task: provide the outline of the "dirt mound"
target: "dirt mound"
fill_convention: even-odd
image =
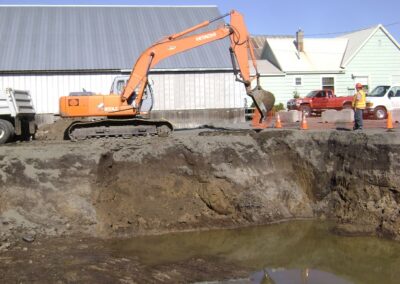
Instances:
[[[36,140],[45,141],[60,141],[64,140],[65,135],[65,131],[74,120],[72,119],[62,118],[64,119],[59,119],[55,121],[55,122],[51,124],[47,124],[40,126],[35,136]]]

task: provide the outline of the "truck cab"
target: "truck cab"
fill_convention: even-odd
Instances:
[[[366,100],[366,114],[371,115],[376,119],[380,120],[381,119],[386,119],[388,111],[396,110],[400,110],[400,84],[389,86],[391,85],[378,85],[367,95]]]

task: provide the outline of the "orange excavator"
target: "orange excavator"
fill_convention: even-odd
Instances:
[[[93,137],[119,136],[126,137],[151,134],[151,135],[168,136],[173,129],[172,123],[164,120],[154,120],[143,118],[141,107],[145,92],[149,91],[148,77],[150,69],[162,60],[179,53],[228,37],[230,38],[231,44],[229,48],[236,80],[243,83],[247,93],[252,99],[260,116],[260,122],[266,118],[267,112],[272,109],[275,99],[271,93],[263,90],[260,85],[257,67],[252,44],[242,15],[238,11],[233,11],[220,17],[204,22],[178,33],[166,37],[146,49],[140,56],[136,62],[122,94],[65,96],[60,98],[60,117],[101,117],[105,119],[74,121],[66,131],[66,136],[73,140],[81,140]],[[226,24],[214,30],[195,34],[193,32],[229,15],[231,24]],[[250,77],[249,60],[249,54],[256,73],[255,77]],[[251,88],[251,83],[254,79],[258,80],[255,88]]]

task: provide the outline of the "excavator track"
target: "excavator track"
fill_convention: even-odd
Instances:
[[[116,137],[130,138],[137,136],[157,135],[160,137],[167,137],[173,131],[173,127],[171,123],[165,120],[154,120],[132,118],[128,119],[108,119],[93,121],[75,121],[65,130],[65,137],[73,141],[84,140],[93,138]]]

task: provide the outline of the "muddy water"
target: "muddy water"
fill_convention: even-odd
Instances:
[[[400,283],[400,243],[369,237],[343,237],[331,233],[332,226],[329,222],[298,221],[267,226],[239,229],[170,234],[166,235],[136,238],[116,242],[111,245],[113,253],[117,256],[134,256],[139,258],[140,262],[148,266],[153,266],[176,263],[196,258],[217,260],[221,262],[232,263],[248,271],[248,277],[244,279],[245,283]],[[214,279],[205,279],[211,281]]]

